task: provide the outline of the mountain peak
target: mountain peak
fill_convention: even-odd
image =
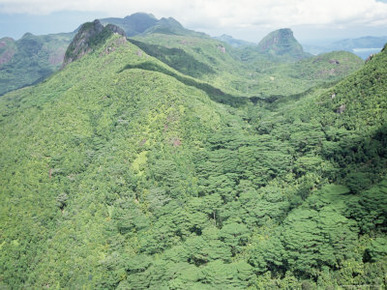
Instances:
[[[259,51],[263,53],[279,56],[288,55],[297,58],[303,58],[306,56],[301,45],[299,43],[295,38],[291,29],[287,28],[283,28],[277,30],[270,33],[259,42],[258,47]]]
[[[126,18],[105,18],[100,20],[103,25],[109,24],[113,24],[118,26],[122,28],[125,32],[127,37],[132,37],[137,35],[154,33],[174,35],[194,35],[202,37],[205,34],[200,33],[184,28],[182,24],[175,19],[171,17],[158,19],[152,14],[142,13],[144,12],[138,12],[140,13],[135,13],[125,17]]]
[[[99,20],[105,25],[109,23],[116,25],[122,28],[125,32],[128,37],[134,36],[142,33],[149,28],[155,25],[158,21],[153,14],[149,14],[141,12],[129,15],[124,18],[107,18]]]
[[[138,13],[134,13],[125,17],[124,19],[152,19],[157,20],[155,16],[153,14],[149,13],[141,12],[136,12]]]
[[[169,18],[161,18],[159,21],[160,24],[164,24],[177,27],[182,28],[183,28],[183,27],[180,22],[179,22],[175,19],[171,17],[167,17]]]
[[[156,24],[148,29],[147,29],[145,33],[153,33],[170,34],[174,34],[178,35],[181,34],[185,34],[190,31],[186,29],[178,22],[178,21],[171,17],[167,18],[162,18],[155,23]]]
[[[92,22],[87,22],[82,25],[67,49],[64,60],[63,65],[64,66],[80,58],[86,54],[94,50],[94,48],[100,44],[105,42],[108,37],[115,33],[125,36],[125,33],[123,29],[115,25],[111,24],[104,26],[102,24],[99,20],[95,20]]]
[[[35,35],[29,32],[26,33],[20,38],[23,39],[35,37]]]

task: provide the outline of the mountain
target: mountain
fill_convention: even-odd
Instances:
[[[90,23],[86,23],[80,27],[78,32],[68,47],[66,51],[65,56],[63,62],[63,67],[70,63],[82,57],[86,54],[92,52],[98,45],[102,43],[107,39],[113,34],[118,34],[125,38],[125,34],[124,30],[112,24],[110,24],[103,26],[99,20],[95,20],[94,22]],[[121,41],[126,41],[125,39]]]
[[[80,28],[71,33],[64,33],[36,36],[30,33],[26,33],[21,39],[16,41],[7,37],[0,40],[0,96],[6,92],[40,82],[62,67],[67,47]],[[185,28],[173,18],[163,18],[159,20],[150,14],[140,13],[136,13],[124,18],[107,18],[99,20],[104,27],[111,24],[121,28],[127,36],[132,36],[144,33],[161,33],[181,35],[195,35],[201,37],[204,35]]]
[[[113,24],[123,29],[128,37],[137,36],[135,35],[143,34],[160,33],[165,34],[188,35],[188,34],[199,35],[203,35],[203,34],[184,28],[178,21],[171,17],[158,19],[151,14],[141,13],[136,13],[131,15],[124,18],[110,18],[100,19],[101,23],[105,25],[109,24]]]
[[[258,46],[258,50],[262,53],[277,56],[289,56],[296,59],[301,59],[310,56],[310,55],[304,52],[302,47],[299,43],[294,37],[293,33],[291,29],[285,28],[286,29],[281,29],[274,31],[270,33],[259,42]]]
[[[364,62],[359,57],[352,53],[345,51],[336,51],[334,52],[324,53],[317,56],[312,57],[301,60],[297,62],[292,65],[293,72],[293,76],[304,79],[315,80],[313,81],[319,80],[336,81],[341,79],[343,75],[347,75],[356,70],[363,65]]]
[[[0,40],[0,96],[6,92],[39,82],[46,78],[61,67],[66,49],[71,40],[74,35],[73,33],[65,33],[37,36],[27,32],[22,38],[16,41],[10,38],[4,38]]]
[[[378,37],[368,36],[352,39],[347,39],[341,40],[326,44],[305,45],[305,49],[309,52],[314,54],[318,54],[324,52],[334,51],[341,50],[348,51],[353,53],[364,59],[366,59],[372,54],[378,53],[384,46],[387,41],[387,36]]]
[[[124,30],[126,35],[131,36],[131,41],[147,53],[157,58],[182,73],[208,83],[212,86],[220,89],[225,94],[236,96],[268,98],[301,93],[314,85],[316,81],[324,82],[343,77],[351,71],[336,69],[335,78],[328,78],[324,77],[306,81],[298,75],[303,73],[302,69],[295,71],[298,67],[290,67],[293,62],[298,61],[301,56],[290,47],[288,53],[280,55],[259,50],[256,45],[246,45],[236,48],[224,42],[212,38],[204,34],[184,28],[179,22],[172,18],[156,19],[152,14],[136,13],[124,18],[108,18],[99,20],[102,26],[114,25]],[[80,28],[73,33],[44,36],[33,36],[36,45],[42,47],[41,52],[36,54],[29,46],[32,42],[3,40],[1,45],[0,56],[1,63],[5,63],[0,70],[0,80],[3,84],[0,94],[41,81],[61,67],[67,46]],[[299,45],[292,35],[290,30],[282,36],[283,53],[286,49],[284,43],[294,43],[293,48]],[[349,58],[348,68],[355,69],[359,67],[354,60]],[[22,44],[26,47],[17,53],[17,44]],[[67,55],[64,65],[74,57]],[[28,34],[26,38],[33,37]],[[273,46],[279,47],[278,43]],[[346,65],[342,62],[340,66]]]
[[[387,41],[387,36],[381,37],[377,37],[368,36],[359,38],[351,39],[346,39],[334,42],[332,45],[333,46],[340,50],[352,50],[358,48],[378,48],[382,49]]]
[[[123,37],[113,34],[93,51],[73,62],[46,81],[35,87],[31,87],[5,95],[1,100],[1,132],[5,134],[7,147],[2,147],[1,162],[1,200],[0,221],[7,240],[1,243],[1,288],[16,287],[22,283],[29,287],[41,285],[76,288],[86,284],[109,288],[118,283],[113,272],[106,271],[105,267],[120,267],[114,260],[114,248],[124,244],[116,244],[115,238],[132,231],[131,218],[125,220],[131,213],[148,224],[141,207],[149,202],[150,210],[163,222],[161,207],[166,203],[178,214],[180,198],[170,203],[170,194],[182,197],[194,193],[186,186],[198,184],[192,174],[194,167],[185,167],[186,161],[193,158],[192,153],[200,151],[206,135],[215,130],[223,122],[218,114],[226,114],[225,108],[213,103],[205,91],[185,84],[161,71],[171,70],[158,60],[148,56],[130,42],[116,43]],[[145,182],[148,174],[157,176],[154,183],[141,188],[137,183],[141,178]],[[28,184],[11,176],[28,174]],[[23,159],[15,168],[12,163],[14,157]],[[145,68],[145,64],[151,64],[160,71]],[[13,209],[13,199],[21,197]],[[138,247],[134,244],[127,248],[137,251]],[[130,206],[134,211],[125,212],[125,206]],[[35,137],[29,138],[25,131],[29,131]],[[113,190],[118,180],[124,182]],[[15,128],[16,138],[9,136]],[[150,253],[157,248],[148,247]],[[22,153],[20,144],[27,150]],[[33,191],[28,191],[29,184],[33,187]],[[114,231],[113,235],[108,234],[110,228]],[[23,106],[17,106],[22,98]],[[94,26],[92,22],[83,27]],[[159,161],[158,153],[164,155]],[[109,213],[106,206],[114,210]],[[117,205],[122,200],[123,207]],[[129,257],[137,259],[133,253]],[[24,154],[31,156],[24,159]],[[75,239],[68,240],[69,235]],[[91,189],[89,182],[94,184]]]
[[[220,89],[224,93],[232,96],[250,98],[277,98],[283,96],[301,93],[316,85],[332,81],[336,81],[361,67],[363,62],[354,55],[347,54],[346,57],[339,57],[340,63],[330,63],[328,58],[324,67],[321,65],[325,62],[316,61],[316,65],[310,60],[310,69],[331,70],[331,73],[316,73],[313,79],[304,73],[305,69],[301,64],[303,59],[296,58],[290,54],[279,55],[269,54],[259,51],[258,45],[249,45],[238,48],[234,48],[228,44],[205,35],[188,33],[184,34],[159,33],[155,32],[135,36],[129,39],[134,44],[150,55],[157,58],[169,66],[177,70],[181,73],[198,79]],[[310,57],[312,55],[304,54]]]
[[[230,45],[235,48],[248,45],[252,45],[252,43],[242,40],[236,39],[229,35],[224,34],[222,35],[217,37],[213,37],[216,39],[226,43]]]
[[[140,13],[136,13],[122,18],[105,18],[100,20],[103,25],[113,24],[122,28],[125,32],[128,37],[143,33],[148,29],[158,23],[158,21],[152,14]]]
[[[193,35],[201,37],[202,36],[206,36],[204,35],[206,34],[197,32],[184,28],[178,21],[171,17],[167,18],[162,18],[153,26],[149,28],[144,32],[147,34],[153,34],[157,33],[164,34],[170,35],[168,34],[177,35]]]
[[[317,82],[311,87],[313,77],[300,75],[298,84],[309,83],[309,89],[298,94],[283,93],[281,98],[249,98],[224,92],[228,82],[240,82],[245,76],[236,77],[236,71],[247,72],[250,66],[232,66],[242,62],[229,46],[210,38],[156,33],[127,39],[95,21],[82,26],[67,52],[75,57],[62,69],[39,84],[10,92],[0,98],[0,223],[0,288],[150,289],[335,289],[345,285],[385,287],[387,182],[386,175],[386,74],[387,48],[346,77],[333,83]],[[202,66],[178,69],[176,54],[170,52],[163,60],[148,54],[143,47],[155,54],[157,48],[174,50],[187,55],[207,65],[211,64],[212,72],[206,75]],[[333,53],[315,59],[318,69],[308,68],[309,72],[317,72],[329,65],[338,66],[353,55]],[[279,72],[294,73],[296,61],[276,64]],[[227,79],[214,81],[224,69],[229,69]],[[198,77],[182,73],[185,69],[193,75],[196,68]],[[273,80],[268,79],[274,90],[279,90]],[[259,76],[270,76],[262,71]]]

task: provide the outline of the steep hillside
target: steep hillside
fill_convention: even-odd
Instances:
[[[140,49],[127,42],[117,45],[118,35],[112,35],[106,43],[93,52],[70,64],[63,70],[42,84],[6,95],[1,100],[1,129],[2,135],[1,174],[1,216],[2,240],[0,256],[1,262],[1,286],[6,288],[19,286],[32,287],[54,286],[75,288],[85,285],[100,287],[118,284],[114,273],[105,271],[117,250],[127,243],[115,244],[119,239],[131,231],[130,218],[127,225],[121,223],[126,219],[122,214],[136,214],[141,220],[151,213],[155,216],[143,222],[147,224],[156,220],[162,205],[170,202],[172,195],[177,199],[169,204],[176,208],[188,196],[195,195],[197,183],[193,173],[192,154],[201,150],[205,137],[226,122],[220,117],[228,113],[226,109],[210,101],[206,93],[191,86],[187,86],[168,75],[138,68],[125,68],[129,64],[134,65],[149,62],[162,66],[157,60],[137,53]],[[139,244],[133,244],[127,248],[132,255],[139,250]],[[124,212],[127,205],[136,212]]]
[[[297,157],[294,164],[293,172],[300,180],[305,179],[310,181],[309,194],[299,196],[300,206],[293,210],[275,230],[269,230],[252,249],[251,261],[263,274],[268,271],[283,274],[284,267],[303,278],[313,278],[316,284],[304,281],[303,287],[337,288],[342,285],[374,285],[378,287],[386,286],[382,278],[386,270],[386,210],[387,206],[386,145],[386,133],[387,109],[386,96],[387,83],[383,77],[386,73],[387,51],[385,50],[368,62],[363,69],[329,89],[317,90],[307,95],[285,98],[271,104],[261,104],[261,107],[250,111],[251,124],[261,133],[279,137],[281,142],[293,144]],[[278,280],[269,282],[266,278],[261,278],[262,285],[278,285]],[[286,274],[284,280],[291,284]]]
[[[94,22],[90,23],[86,23],[81,26],[77,34],[72,41],[66,51],[65,56],[63,62],[63,67],[74,61],[81,58],[86,54],[93,52],[98,46],[102,44],[113,34],[117,34],[122,36],[121,42],[126,42],[125,33],[122,29],[117,26],[110,24],[103,26],[99,20],[95,20]]]
[[[347,285],[385,287],[387,182],[386,175],[386,77],[387,49],[367,62],[364,67],[331,87],[318,86],[303,93],[270,100],[240,98],[222,91],[226,86],[215,86],[202,75],[196,78],[180,71],[173,53],[159,59],[146,52],[157,53],[152,45],[160,45],[161,49],[172,49],[181,44],[183,52],[208,65],[207,57],[212,55],[221,68],[226,67],[228,58],[237,63],[235,56],[217,47],[220,43],[208,38],[156,33],[126,41],[123,36],[95,22],[83,24],[68,52],[77,55],[60,71],[37,85],[7,93],[0,100],[0,288],[139,289],[286,289],[339,289]],[[322,57],[320,67],[325,67],[332,57],[340,62],[341,54]],[[221,73],[213,63],[214,76]]]
[[[55,34],[49,35],[37,36],[27,33],[19,40],[15,41],[9,38],[4,38],[0,40],[0,96],[6,92],[39,82],[61,67],[66,49],[74,34],[70,33]]]
[[[314,58],[309,61],[305,60],[298,60],[289,54],[277,56],[264,53],[259,51],[256,45],[251,45],[236,49],[223,42],[216,40],[204,35],[186,34],[177,35],[169,33],[151,33],[130,38],[131,42],[138,46],[148,54],[153,56],[182,73],[206,82],[220,89],[226,93],[237,97],[268,98],[292,95],[302,93],[314,86],[339,79],[358,69],[362,66],[362,61],[354,55],[337,53],[331,55],[332,59],[326,61],[322,60],[331,56]],[[309,74],[313,70],[314,78]]]

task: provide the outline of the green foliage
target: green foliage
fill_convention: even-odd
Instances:
[[[61,67],[66,49],[70,42],[74,34],[70,33],[55,34],[49,35],[37,36],[27,33],[20,39],[16,41],[11,40],[7,41],[4,47],[0,51],[0,96],[7,92],[40,82],[45,79]]]
[[[140,48],[148,54],[153,56],[157,58],[166,64],[184,74],[194,77],[200,78],[205,75],[215,73],[212,68],[208,65],[197,60],[192,56],[180,48],[169,48],[158,45],[145,44],[139,41],[133,40],[129,40],[134,44]]]
[[[314,79],[318,79],[330,81],[334,81],[340,79],[343,74],[346,74],[359,68],[364,62],[358,57],[351,53],[342,51],[335,51],[329,53],[321,54],[317,56],[305,59],[298,62],[294,65],[294,76],[299,78]]]
[[[317,87],[301,94],[293,95],[286,91],[283,98],[266,99],[258,96],[252,103],[226,91],[232,90],[217,79],[238,60],[235,55],[223,53],[211,39],[157,34],[145,36],[140,42],[151,49],[173,43],[167,52],[175,51],[176,40],[196,40],[198,44],[160,60],[147,54],[132,41],[127,43],[120,35],[110,33],[88,53],[39,85],[8,93],[0,99],[0,215],[0,286],[6,288],[42,288],[46,287],[86,289],[222,289],[265,288],[309,289],[371,284],[383,287],[386,264],[386,131],[385,74],[386,52],[376,56],[359,71],[332,87]],[[185,53],[206,66],[214,56],[212,80],[201,80],[185,75],[172,67]],[[233,74],[248,70],[248,66],[222,75],[234,80]],[[295,91],[301,92],[313,82],[300,79],[304,86],[298,86]]]

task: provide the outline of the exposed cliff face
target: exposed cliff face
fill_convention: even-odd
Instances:
[[[1,39],[0,40],[0,67],[1,69],[2,65],[7,63],[10,61],[17,50],[16,44],[14,40],[12,38],[6,37]]]
[[[92,52],[98,45],[102,43],[110,36],[115,33],[121,35],[125,38],[125,33],[123,29],[117,26],[112,24],[108,24],[107,26],[103,26],[99,20],[95,20],[95,21],[83,24],[79,30],[79,31],[70,44],[66,52],[63,64],[63,67],[72,62],[80,58],[86,54]]]
[[[309,55],[304,52],[302,47],[294,37],[292,29],[284,28],[286,29],[281,29],[271,32],[266,37],[262,39],[258,45],[258,48],[260,52],[278,56],[288,55],[297,58],[303,58]]]

